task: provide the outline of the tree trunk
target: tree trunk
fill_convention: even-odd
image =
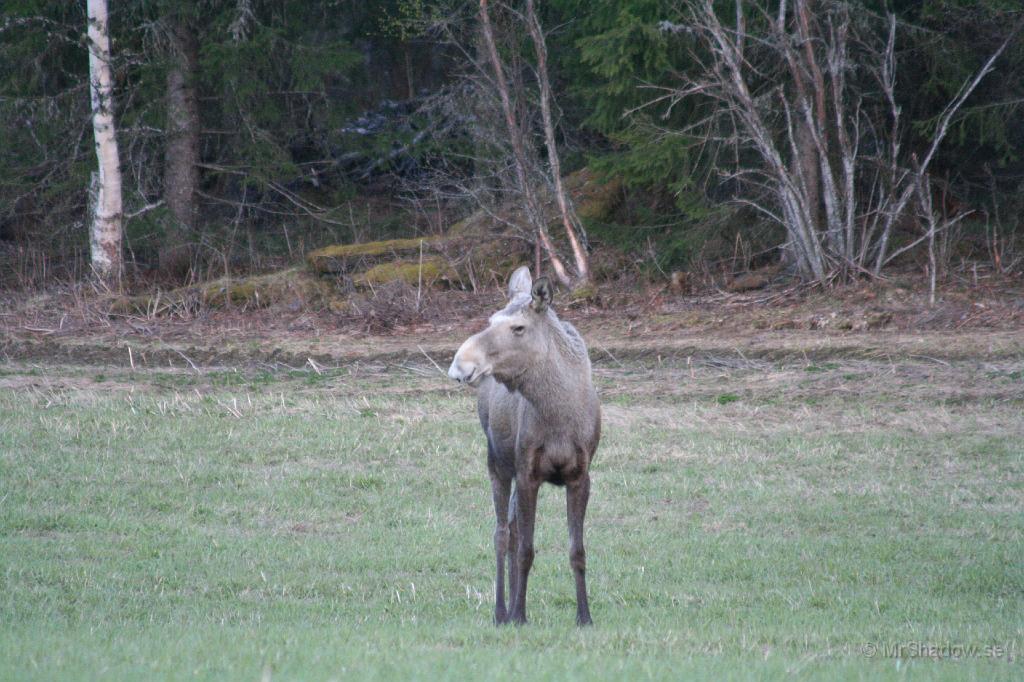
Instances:
[[[816,147],[812,122],[807,119],[800,105],[811,106],[814,123],[819,125],[819,131],[824,132],[824,84],[816,63],[811,42],[808,12],[812,10],[813,0],[797,0],[794,4],[793,15],[797,45],[804,49],[804,62],[797,61],[800,53],[792,52],[791,71],[796,87],[795,99],[798,105],[794,123],[794,155],[790,162],[790,172],[804,192],[804,201],[808,219],[808,229],[814,233],[820,233],[822,226],[821,195],[821,177],[819,159],[819,151]],[[803,270],[803,276],[811,276],[811,272]]]
[[[810,127],[802,117],[798,117],[795,123],[795,134],[797,155],[791,161],[793,176],[802,179],[806,190],[807,209],[812,229],[819,232],[822,226],[821,213],[821,191],[819,159]]]
[[[548,256],[557,277],[564,285],[569,286],[571,281],[566,270],[551,241],[545,225],[542,209],[527,175],[528,164],[522,132],[513,109],[508,85],[495,43],[491,25],[487,0],[480,0],[480,16],[483,36],[488,55],[495,73],[495,79],[514,156],[517,180],[526,204],[526,211],[541,243]]]
[[[173,15],[167,18],[171,52],[171,65],[167,75],[167,118],[164,181],[164,197],[172,216],[172,223],[168,229],[159,256],[161,270],[168,274],[182,277],[191,265],[191,243],[194,237],[198,217],[197,194],[199,179],[199,121],[198,104],[195,84],[198,72],[198,47],[194,29],[184,17]]]
[[[527,14],[526,19],[537,57],[537,72],[540,90],[540,100],[548,157],[556,198],[565,230],[571,246],[580,283],[586,284],[590,281],[589,257],[582,245],[577,232],[579,219],[568,200],[562,184],[560,167],[550,103],[552,96],[547,70],[547,53],[544,35],[535,11],[533,0],[527,0],[526,7]]]
[[[411,48],[407,41],[403,45],[404,63],[407,91],[407,98],[411,100],[416,97],[412,59]]]
[[[91,265],[95,274],[108,283],[116,283],[120,278],[123,266],[122,245],[122,224],[123,216],[121,171],[115,123],[108,12],[106,0],[88,0],[88,36],[91,108],[98,169],[94,176],[91,202],[90,247]]]

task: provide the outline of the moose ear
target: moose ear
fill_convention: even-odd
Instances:
[[[544,311],[552,301],[553,294],[553,290],[549,280],[545,277],[540,277],[537,281],[533,283],[531,295],[532,295],[532,301],[531,306],[534,311],[539,313]]]
[[[509,281],[508,292],[510,301],[520,294],[529,294],[531,290],[532,280],[528,266],[521,266],[512,273]]]

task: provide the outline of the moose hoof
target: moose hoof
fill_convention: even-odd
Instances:
[[[507,612],[503,610],[495,611],[494,619],[494,623],[498,626],[506,624],[509,622],[509,618]]]
[[[589,614],[583,615],[578,615],[576,621],[577,627],[582,627],[593,626],[593,622]]]
[[[514,614],[509,617],[508,622],[518,626],[526,625],[528,622],[526,616],[523,614]]]

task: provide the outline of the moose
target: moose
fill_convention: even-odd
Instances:
[[[510,276],[507,306],[490,317],[488,327],[465,341],[457,351],[448,372],[451,378],[478,388],[477,412],[487,440],[487,460],[496,517],[494,540],[496,558],[495,623],[526,624],[526,587],[534,556],[534,532],[538,491],[543,482],[565,487],[570,545],[570,562],[575,580],[578,626],[591,624],[585,578],[584,520],[590,492],[589,466],[600,440],[600,405],[591,378],[591,366],[586,345],[573,325],[560,320],[551,307],[553,287],[544,276],[533,282],[528,267],[522,266]],[[510,609],[506,610],[504,577],[507,557]]]

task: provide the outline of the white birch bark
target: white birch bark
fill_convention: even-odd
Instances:
[[[95,145],[98,163],[94,209],[90,218],[90,250],[92,270],[101,278],[108,281],[119,279],[122,269],[122,184],[118,145],[113,114],[114,110],[108,11],[106,0],[88,0],[88,38],[91,105]]]

